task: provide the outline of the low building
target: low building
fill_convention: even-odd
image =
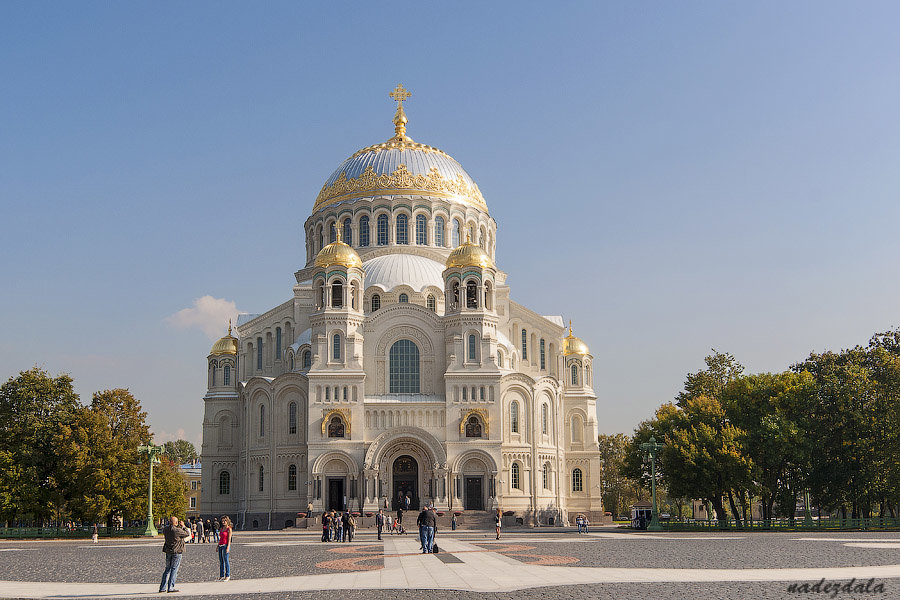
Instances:
[[[199,506],[200,508],[201,486],[201,464],[200,460],[195,460],[179,466],[179,470],[182,474],[188,487],[188,506],[186,514],[187,518],[196,517],[200,515]]]

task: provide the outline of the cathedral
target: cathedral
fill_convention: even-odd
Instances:
[[[601,479],[591,353],[560,316],[539,314],[514,301],[504,273],[495,262],[497,226],[476,183],[455,159],[442,151],[409,138],[403,103],[411,94],[399,85],[390,95],[397,103],[393,138],[357,151],[343,161],[325,182],[304,225],[306,256],[287,301],[261,314],[240,315],[235,329],[215,343],[208,357],[208,390],[204,398],[201,514],[232,514],[241,529],[287,527],[310,503],[316,513],[333,508],[364,512],[432,504],[440,511],[503,511],[525,525],[565,523],[581,512],[597,523],[602,516]]]

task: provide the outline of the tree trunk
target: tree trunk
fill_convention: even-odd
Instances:
[[[731,510],[735,520],[736,527],[741,528],[742,526],[741,517],[740,513],[735,504],[734,498],[732,490],[728,490],[728,497]]]
[[[717,519],[721,525],[727,525],[727,517],[723,503],[721,497],[715,497],[708,500],[712,505]]]

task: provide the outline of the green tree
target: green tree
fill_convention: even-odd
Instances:
[[[683,391],[678,394],[675,401],[680,405],[688,399],[702,396],[713,399],[719,399],[726,384],[739,378],[743,372],[743,366],[729,353],[722,353],[713,349],[713,354],[705,357],[706,369],[687,375]]]
[[[184,439],[180,439],[175,441],[168,441],[163,444],[164,449],[162,453],[177,465],[181,465],[199,458],[199,456],[194,445],[190,442]]]
[[[163,455],[159,464],[154,467],[153,505],[155,519],[174,515],[184,520],[187,510],[187,501],[188,488],[184,476],[178,468],[178,463],[174,462],[165,455]],[[148,481],[143,487],[143,497],[146,498]],[[145,469],[147,465],[142,465]]]
[[[629,478],[624,473],[626,456],[630,440],[625,434],[620,433],[612,435],[598,435],[598,442],[603,466],[602,485],[602,498],[605,509],[612,512],[614,516],[629,512],[629,508],[633,503],[648,498],[646,490],[641,486],[640,481]]]
[[[0,387],[0,519],[7,520],[29,518],[42,523],[52,516],[60,517],[66,502],[66,491],[56,477],[58,470],[58,456],[53,443],[60,428],[70,422],[79,405],[79,399],[73,388],[71,376],[64,374],[52,377],[45,371],[36,367],[10,379]]]

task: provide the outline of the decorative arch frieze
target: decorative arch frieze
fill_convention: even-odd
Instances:
[[[348,473],[352,476],[357,476],[359,472],[358,466],[354,460],[346,452],[335,450],[323,454],[318,456],[313,463],[312,470],[312,475],[323,475],[325,466],[333,460],[337,460],[345,464]]]
[[[364,469],[377,468],[382,461],[394,446],[405,443],[415,445],[422,449],[426,458],[430,461],[429,467],[436,468],[446,468],[447,458],[443,445],[433,435],[418,427],[403,426],[394,428],[378,436],[367,448],[364,461]]]
[[[497,473],[498,469],[497,463],[491,454],[482,449],[471,449],[462,453],[453,460],[452,469],[454,473],[458,473],[462,471],[465,464],[473,458],[481,460],[485,465],[489,472]]]
[[[345,428],[345,434],[343,439],[351,439],[351,414],[349,409],[344,409],[336,408],[334,409],[323,409],[323,416],[321,428],[322,436],[327,438],[327,427],[332,418],[336,416],[342,420]]]

